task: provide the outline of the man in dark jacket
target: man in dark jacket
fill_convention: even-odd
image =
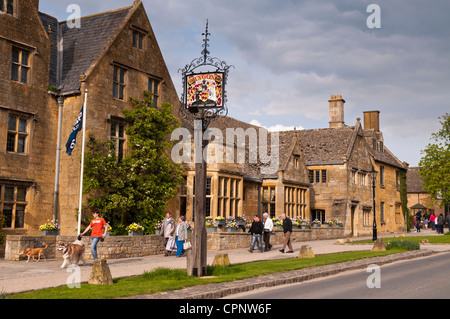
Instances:
[[[293,253],[293,250],[290,238],[290,236],[292,232],[292,222],[289,217],[288,219],[285,214],[284,212],[282,215],[281,213],[281,218],[283,221],[283,226],[284,238],[283,249],[280,249],[280,252],[284,253],[285,251],[286,246],[288,246],[289,250],[288,249],[287,253]]]
[[[256,215],[252,223],[249,233],[252,234],[252,243],[250,249],[248,251],[252,253],[256,242],[258,242],[258,246],[261,253],[263,253],[263,247],[261,238],[264,227],[263,223],[260,220],[259,216]]]
[[[422,215],[420,211],[419,210],[416,214],[416,226],[417,232],[421,232],[420,230],[420,226]]]

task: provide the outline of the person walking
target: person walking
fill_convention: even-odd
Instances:
[[[444,233],[443,230],[444,225],[445,221],[442,212],[437,219],[438,234],[442,234]]]
[[[177,245],[176,257],[180,257],[184,255],[185,251],[183,248],[184,243],[187,238],[187,225],[185,222],[185,216],[180,216],[178,220],[178,224],[176,228],[175,235],[176,247]]]
[[[165,248],[170,238],[174,236],[175,228],[175,222],[170,212],[167,212],[162,224],[161,231],[161,235],[163,238],[163,242]],[[170,253],[171,255],[171,251],[169,251],[166,247],[165,254],[165,256],[169,256]]]
[[[264,220],[263,223],[264,224],[263,239],[265,244],[264,251],[266,251],[266,252],[271,250],[272,246],[270,243],[270,240],[271,234],[273,230],[273,222],[271,218],[269,216],[267,212],[266,211],[263,215]]]
[[[258,242],[259,251],[263,254],[263,247],[261,239],[264,228],[263,224],[260,220],[258,215],[256,215],[253,221],[250,229],[249,232],[252,236],[252,242],[250,247],[249,252],[253,253],[254,247],[256,242]]]
[[[107,229],[108,229],[108,225],[107,224],[103,218],[99,217],[99,213],[96,209],[93,213],[93,217],[94,217],[83,233],[79,234],[79,238],[89,231],[92,228],[90,240],[91,244],[91,252],[94,260],[98,259],[97,249],[97,245],[100,240],[103,241],[106,235]]]
[[[433,211],[430,216],[430,219],[429,220],[433,231],[434,229],[435,231],[436,218],[436,216]]]
[[[292,222],[290,218],[286,217],[285,213],[281,213],[281,218],[283,221],[283,225],[284,239],[283,248],[279,250],[280,252],[284,253],[285,251],[286,246],[289,248],[289,251],[285,252],[287,253],[293,253],[292,243],[291,242],[290,238],[292,231]]]
[[[417,225],[416,223],[417,232],[421,232],[420,230],[421,226],[420,225],[422,216],[421,211],[418,211],[416,214],[416,221]]]

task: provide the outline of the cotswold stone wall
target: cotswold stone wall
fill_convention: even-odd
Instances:
[[[165,252],[161,235],[144,235],[142,236],[116,236],[106,237],[104,242],[99,242],[97,247],[99,258],[112,259],[138,257],[162,254]],[[57,246],[61,243],[70,243],[77,239],[73,236],[31,236],[9,235],[6,238],[6,246],[4,259],[16,261],[26,258],[18,256],[21,250],[27,248],[45,247],[45,243],[49,246],[45,251],[45,257],[48,259],[62,259],[62,255],[57,250]],[[248,248],[251,243],[251,237],[248,233],[242,232],[233,233],[223,232],[216,232],[214,233],[207,233],[207,246],[208,250],[224,250],[242,248]],[[345,237],[343,228],[314,228],[306,230],[293,230],[291,238],[294,243],[322,239],[336,239]],[[278,245],[283,243],[283,232],[280,230],[275,230],[270,238],[273,245]],[[86,245],[85,260],[92,259],[90,247],[89,237],[83,237],[83,240]],[[188,235],[189,241],[192,235]]]
[[[161,236],[155,235],[146,235],[142,236],[116,236],[106,237],[104,242],[99,242],[97,249],[99,258],[112,259],[138,257],[160,254],[164,253],[164,249]],[[27,257],[20,257],[19,254],[22,249],[44,247],[46,243],[48,246],[44,254],[46,258],[53,259],[62,259],[62,254],[57,251],[57,248],[60,243],[71,243],[77,239],[73,236],[31,236],[9,235],[6,238],[5,256],[4,260],[20,260]],[[82,239],[86,246],[85,257],[86,260],[92,259],[90,248],[90,241],[89,237],[83,237]]]

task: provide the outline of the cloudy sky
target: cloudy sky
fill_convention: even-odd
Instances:
[[[147,0],[142,0],[179,95],[181,94],[181,75],[178,71],[193,59],[201,56],[203,31],[208,18],[210,37],[210,54],[234,66],[230,71],[227,89],[229,116],[270,128],[286,129],[295,127],[308,129],[329,127],[328,100],[332,94],[341,94],[345,100],[345,124],[354,125],[357,117],[363,118],[363,111],[379,110],[381,127],[386,145],[400,160],[416,167],[421,157],[420,151],[430,142],[431,133],[439,129],[439,117],[450,111],[450,1],[446,0],[338,0]],[[71,13],[65,11],[71,3],[79,4],[82,16],[131,5],[133,1],[113,0],[40,0],[40,10],[65,21]],[[380,7],[380,28],[369,28],[366,21],[372,13],[366,10],[371,3]]]

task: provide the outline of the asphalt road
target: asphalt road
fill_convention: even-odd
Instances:
[[[450,299],[450,253],[446,252],[428,257],[389,264],[376,268],[353,271],[333,276],[301,283],[272,288],[262,289],[231,296],[231,299],[357,299]]]

